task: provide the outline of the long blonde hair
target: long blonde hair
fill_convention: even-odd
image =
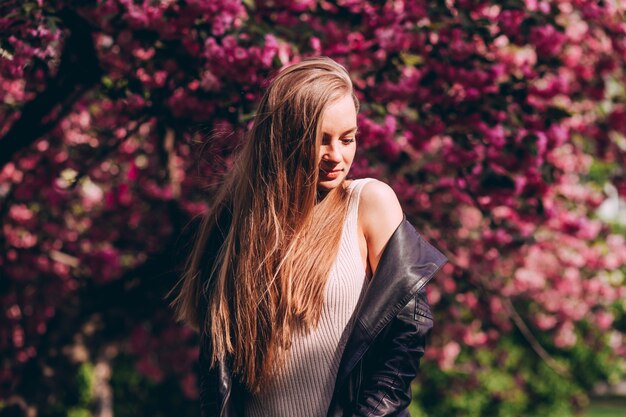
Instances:
[[[181,289],[172,304],[178,318],[197,330],[205,331],[211,346],[211,366],[225,356],[231,356],[233,371],[252,393],[258,391],[261,386],[282,363],[295,330],[305,331],[316,325],[321,314],[327,277],[338,250],[348,197],[345,186],[336,187],[321,199],[317,192],[319,151],[322,137],[321,126],[324,109],[347,94],[351,94],[358,112],[358,104],[349,75],[343,67],[327,57],[306,59],[283,70],[273,79],[261,100],[256,116],[231,173],[218,193],[210,211],[204,218],[181,279]]]

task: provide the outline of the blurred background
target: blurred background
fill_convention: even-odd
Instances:
[[[328,55],[348,67],[362,103],[354,178],[373,176],[393,186],[411,223],[451,259],[428,289],[437,324],[414,389],[413,417],[626,416],[626,294],[626,25],[624,0],[410,0],[368,1],[346,0],[2,0],[0,10],[0,416],[109,417],[199,415],[196,360],[198,336],[173,321],[165,293],[175,285],[199,222],[253,115],[266,80],[279,69],[306,56]]]

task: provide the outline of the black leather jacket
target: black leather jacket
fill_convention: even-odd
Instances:
[[[411,400],[410,384],[416,375],[433,323],[430,309],[425,296],[424,286],[447,261],[445,256],[421,237],[405,217],[387,243],[376,270],[357,309],[355,323],[346,345],[339,367],[334,391],[327,417],[361,416],[409,416],[407,408]],[[208,365],[208,345],[205,337],[201,337],[200,362],[200,393],[202,417],[243,417],[241,396],[242,388],[230,374],[228,361],[224,360],[211,370]]]

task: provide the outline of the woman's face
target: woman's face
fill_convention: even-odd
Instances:
[[[357,114],[352,96],[348,94],[327,107],[322,118],[322,142],[320,148],[320,158],[318,162],[319,170],[318,192],[325,194],[340,185],[346,177],[353,161],[356,149]]]

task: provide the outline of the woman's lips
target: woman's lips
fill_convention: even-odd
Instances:
[[[334,179],[338,177],[342,171],[342,169],[339,169],[327,171],[320,169],[320,176],[324,179]]]

